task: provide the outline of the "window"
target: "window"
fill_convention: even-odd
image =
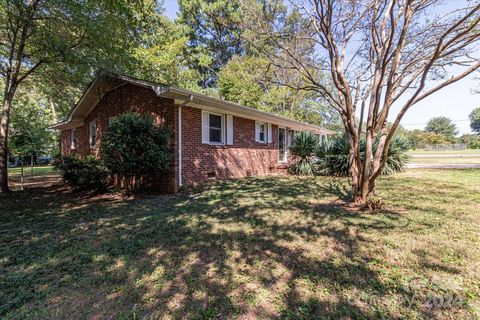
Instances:
[[[95,121],[91,121],[89,125],[89,142],[91,147],[95,147],[96,141],[96,125]]]
[[[259,123],[259,141],[261,142],[265,142],[266,138],[265,140],[265,124],[261,123],[260,125]]]
[[[209,114],[209,142],[212,143],[222,143],[222,116],[220,115],[213,114]]]
[[[256,121],[255,124],[255,140],[256,142],[265,143],[271,143],[272,141],[272,125],[269,123],[265,123]]]
[[[77,129],[71,129],[71,149],[76,149],[77,147]]]
[[[232,145],[233,143],[233,116],[221,114],[213,113],[202,109],[202,144],[223,145],[223,144]]]

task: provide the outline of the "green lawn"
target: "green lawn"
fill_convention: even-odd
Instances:
[[[418,149],[416,150],[411,150],[407,153],[410,154],[421,154],[425,155],[432,154],[432,155],[445,154],[453,155],[458,154],[480,154],[480,149],[475,149],[455,150],[448,150],[440,151],[442,150],[437,151]]]
[[[363,214],[346,208],[342,203],[348,192],[346,179],[280,177],[252,178],[206,186],[191,193],[173,196],[146,196],[135,199],[125,199],[113,194],[91,197],[58,187],[21,191],[0,199],[0,319],[36,319],[41,318],[70,319],[184,319],[276,318],[295,319],[384,319],[391,318],[414,319],[472,319],[480,316],[480,170],[410,170],[404,173],[382,178],[378,187],[388,204],[384,212]]]
[[[414,150],[407,152],[411,157],[409,162],[413,164],[480,164],[480,150],[476,149],[467,149],[465,150],[458,150],[436,151]]]
[[[409,163],[422,164],[480,164],[480,156],[476,157],[414,157],[410,158]]]
[[[34,166],[32,170],[32,168],[28,166],[27,168],[27,166],[23,168],[24,172],[24,176],[30,176],[32,173],[32,171],[34,176],[42,175],[46,175],[54,173],[54,167],[52,166]],[[18,178],[21,174],[21,168],[19,167],[8,168],[9,176],[13,178]]]

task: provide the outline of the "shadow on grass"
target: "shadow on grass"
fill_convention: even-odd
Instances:
[[[359,215],[332,204],[335,199],[344,199],[349,196],[346,185],[342,179],[318,180],[273,177],[269,178],[250,178],[232,182],[212,184],[187,194],[126,200],[113,196],[89,198],[60,187],[17,193],[2,201],[0,219],[2,248],[0,257],[2,292],[0,296],[0,316],[26,318],[48,317],[61,318],[157,317],[223,319],[242,316],[253,318],[394,318],[388,308],[349,302],[344,290],[363,292],[387,293],[395,288],[381,280],[381,276],[370,265],[374,253],[365,249],[368,242],[362,232],[366,230],[388,230],[408,226],[408,221],[396,212],[385,212],[381,218],[371,215]]]

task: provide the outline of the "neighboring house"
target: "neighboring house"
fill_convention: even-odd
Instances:
[[[244,106],[177,88],[110,73],[102,73],[91,83],[69,115],[68,120],[52,127],[61,131],[61,155],[77,154],[81,157],[90,154],[98,155],[102,134],[114,117],[127,111],[132,111],[152,116],[158,124],[170,126],[174,135],[174,162],[164,176],[158,178],[158,188],[168,192],[176,192],[180,187],[194,185],[212,179],[223,179],[276,173],[287,168],[288,158],[288,147],[293,131],[310,131],[323,137],[334,133],[329,130]]]

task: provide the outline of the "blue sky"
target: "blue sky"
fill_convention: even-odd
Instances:
[[[475,107],[480,107],[480,94],[473,94],[471,89],[480,88],[479,72],[477,75],[477,79],[472,75],[432,95],[411,108],[405,115],[401,123],[406,129],[423,129],[430,118],[438,116],[444,116],[453,120],[457,126],[460,134],[471,132],[468,119],[468,116]],[[176,0],[164,0],[166,13],[169,17],[173,19],[178,11],[178,5]],[[394,120],[393,116],[388,120]],[[454,4],[453,0],[450,4]]]

